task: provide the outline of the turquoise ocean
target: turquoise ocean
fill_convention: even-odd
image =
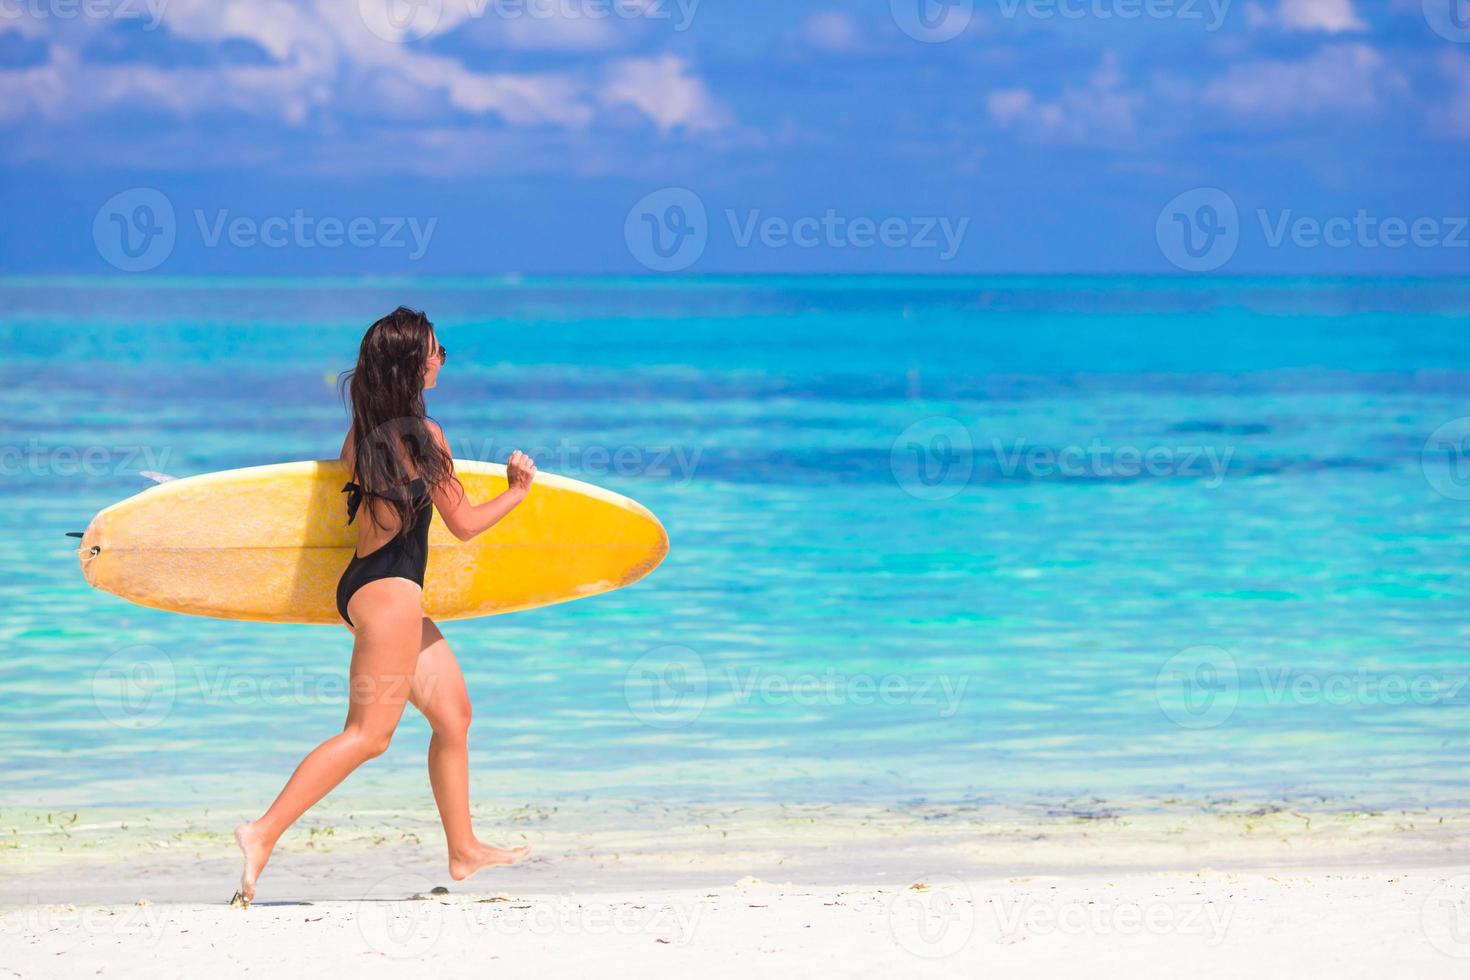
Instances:
[[[401,302],[427,311],[450,355],[427,405],[459,457],[502,461],[518,447],[554,471],[635,497],[664,521],[672,551],[656,572],[625,590],[530,612],[441,624],[466,673],[474,706],[472,777],[476,800],[991,802],[1241,799],[1335,806],[1466,806],[1470,751],[1470,344],[1470,281],[904,278],[305,280],[0,279],[3,561],[0,565],[0,807],[165,806],[264,809],[306,750],[340,728],[351,637],[344,628],[221,621],[141,608],[86,585],[71,537],[101,508],[148,487],[144,469],[177,476],[337,455],[349,418],[334,386],[369,323]],[[392,748],[336,790],[346,800],[428,799],[425,722],[410,708]]]

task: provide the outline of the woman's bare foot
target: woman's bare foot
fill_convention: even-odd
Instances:
[[[510,864],[528,855],[531,849],[529,845],[522,845],[507,850],[478,843],[475,848],[460,855],[450,854],[449,867],[451,878],[457,881],[465,879],[484,867],[495,865]]]
[[[247,907],[254,898],[256,881],[267,862],[273,849],[273,843],[266,842],[253,823],[247,822],[237,826],[233,832],[243,855],[244,861],[238,896],[243,899],[243,907]]]

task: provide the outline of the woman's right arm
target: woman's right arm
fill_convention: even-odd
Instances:
[[[537,471],[533,459],[516,449],[507,462],[508,488],[492,499],[479,504],[470,503],[462,485],[453,472],[430,492],[433,502],[449,530],[461,541],[468,541],[498,522],[525,499],[530,492],[531,484]],[[428,428],[436,442],[453,458],[441,428],[430,421]]]

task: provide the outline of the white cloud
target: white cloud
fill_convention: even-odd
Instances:
[[[421,44],[392,43],[371,32],[361,20],[357,0],[314,0],[311,4],[279,0],[168,0],[160,30],[199,44],[244,40],[257,44],[274,59],[271,64],[171,67],[131,64],[88,64],[80,58],[80,39],[52,40],[48,65],[0,71],[5,100],[0,100],[0,119],[75,119],[130,104],[188,117],[220,108],[300,126],[324,113],[351,116],[413,118],[417,123],[454,115],[493,116],[511,126],[587,127],[607,107],[626,104],[647,117],[662,131],[719,129],[729,119],[685,62],[673,57],[622,60],[609,66],[607,83],[599,86],[596,71],[568,69],[542,72],[486,72],[473,70],[457,58],[428,52]],[[603,43],[610,21],[544,17],[535,28],[541,47],[560,29],[577,44]],[[486,8],[483,0],[446,0],[435,30],[447,32]]]
[[[987,107],[992,116],[1002,123],[1011,123],[1024,120],[1036,113],[1036,101],[1034,96],[1029,90],[1019,88],[992,91],[987,97]]]
[[[833,52],[853,52],[861,49],[862,41],[857,25],[845,14],[835,11],[823,11],[812,15],[806,22],[804,28],[807,39],[814,46],[820,49]]]
[[[593,50],[617,46],[638,20],[659,18],[671,21],[673,12],[648,0],[620,0],[619,4],[580,3],[575,0],[444,0],[440,3],[393,0],[327,0],[354,17],[373,17],[376,32],[397,33],[387,15],[391,11],[400,18],[409,13],[404,33],[446,35],[463,26],[473,26],[477,35],[497,46],[546,50]]]
[[[567,0],[529,0],[523,3],[501,3],[502,15],[480,15],[470,27],[474,41],[484,47],[530,50],[593,51],[615,49],[632,40],[634,25],[628,16],[594,15],[599,11],[621,10],[634,11],[628,4],[578,5]],[[492,11],[496,9],[493,0],[477,0],[477,5]],[[449,29],[459,24],[458,19]]]
[[[1449,83],[1450,94],[1447,102],[1430,110],[1428,120],[1432,135],[1443,138],[1470,139],[1470,55],[1454,50],[1445,50],[1438,59],[1442,73]]]
[[[0,36],[12,31],[23,37],[43,37],[46,31],[45,22],[39,18],[23,16],[18,16],[12,12],[7,15],[0,15]],[[18,5],[8,10],[17,10],[21,9]]]
[[[1368,30],[1368,26],[1356,13],[1352,0],[1278,0],[1274,11],[1269,11],[1258,3],[1249,3],[1246,9],[1247,24],[1253,27],[1275,26],[1290,30],[1330,33],[1357,32]]]
[[[1206,102],[1236,113],[1270,117],[1290,116],[1328,111],[1371,112],[1381,108],[1385,95],[1408,90],[1405,76],[1390,68],[1376,50],[1362,43],[1345,43],[1327,46],[1302,61],[1264,60],[1234,65],[1225,76],[1206,85],[1203,96]]]
[[[1142,97],[1123,88],[1124,79],[1115,54],[1107,51],[1086,86],[1066,88],[1055,100],[1041,101],[1027,88],[1013,88],[994,90],[987,95],[987,108],[992,118],[1002,125],[1037,135],[1079,141],[1123,135],[1132,132],[1135,126],[1134,114]]]
[[[713,100],[703,82],[687,73],[688,62],[671,54],[660,57],[625,59],[611,65],[598,97],[605,106],[631,105],[650,118],[665,134],[676,127],[691,131],[720,129],[729,123],[728,115]]]
[[[1280,0],[1277,17],[1284,25],[1301,30],[1331,33],[1366,30],[1368,25],[1358,17],[1353,7],[1352,0]]]

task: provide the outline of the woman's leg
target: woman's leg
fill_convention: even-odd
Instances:
[[[468,776],[469,767],[467,735],[471,717],[471,707],[462,672],[445,638],[430,618],[422,618],[422,644],[410,694],[412,702],[423,713],[433,730],[428,755],[429,776],[446,835],[451,878],[461,880],[485,866],[511,863],[529,853],[529,844],[505,850],[480,843],[473,832],[469,807]]]
[[[351,597],[348,612],[357,626],[350,670],[349,707],[343,731],[320,744],[304,758],[268,810],[258,820],[239,825],[234,833],[246,859],[240,889],[247,902],[253,899],[256,881],[280,836],[308,809],[319,801],[362,763],[386,751],[409,696],[415,665],[421,646],[421,588],[409,579],[391,578],[367,583]]]

